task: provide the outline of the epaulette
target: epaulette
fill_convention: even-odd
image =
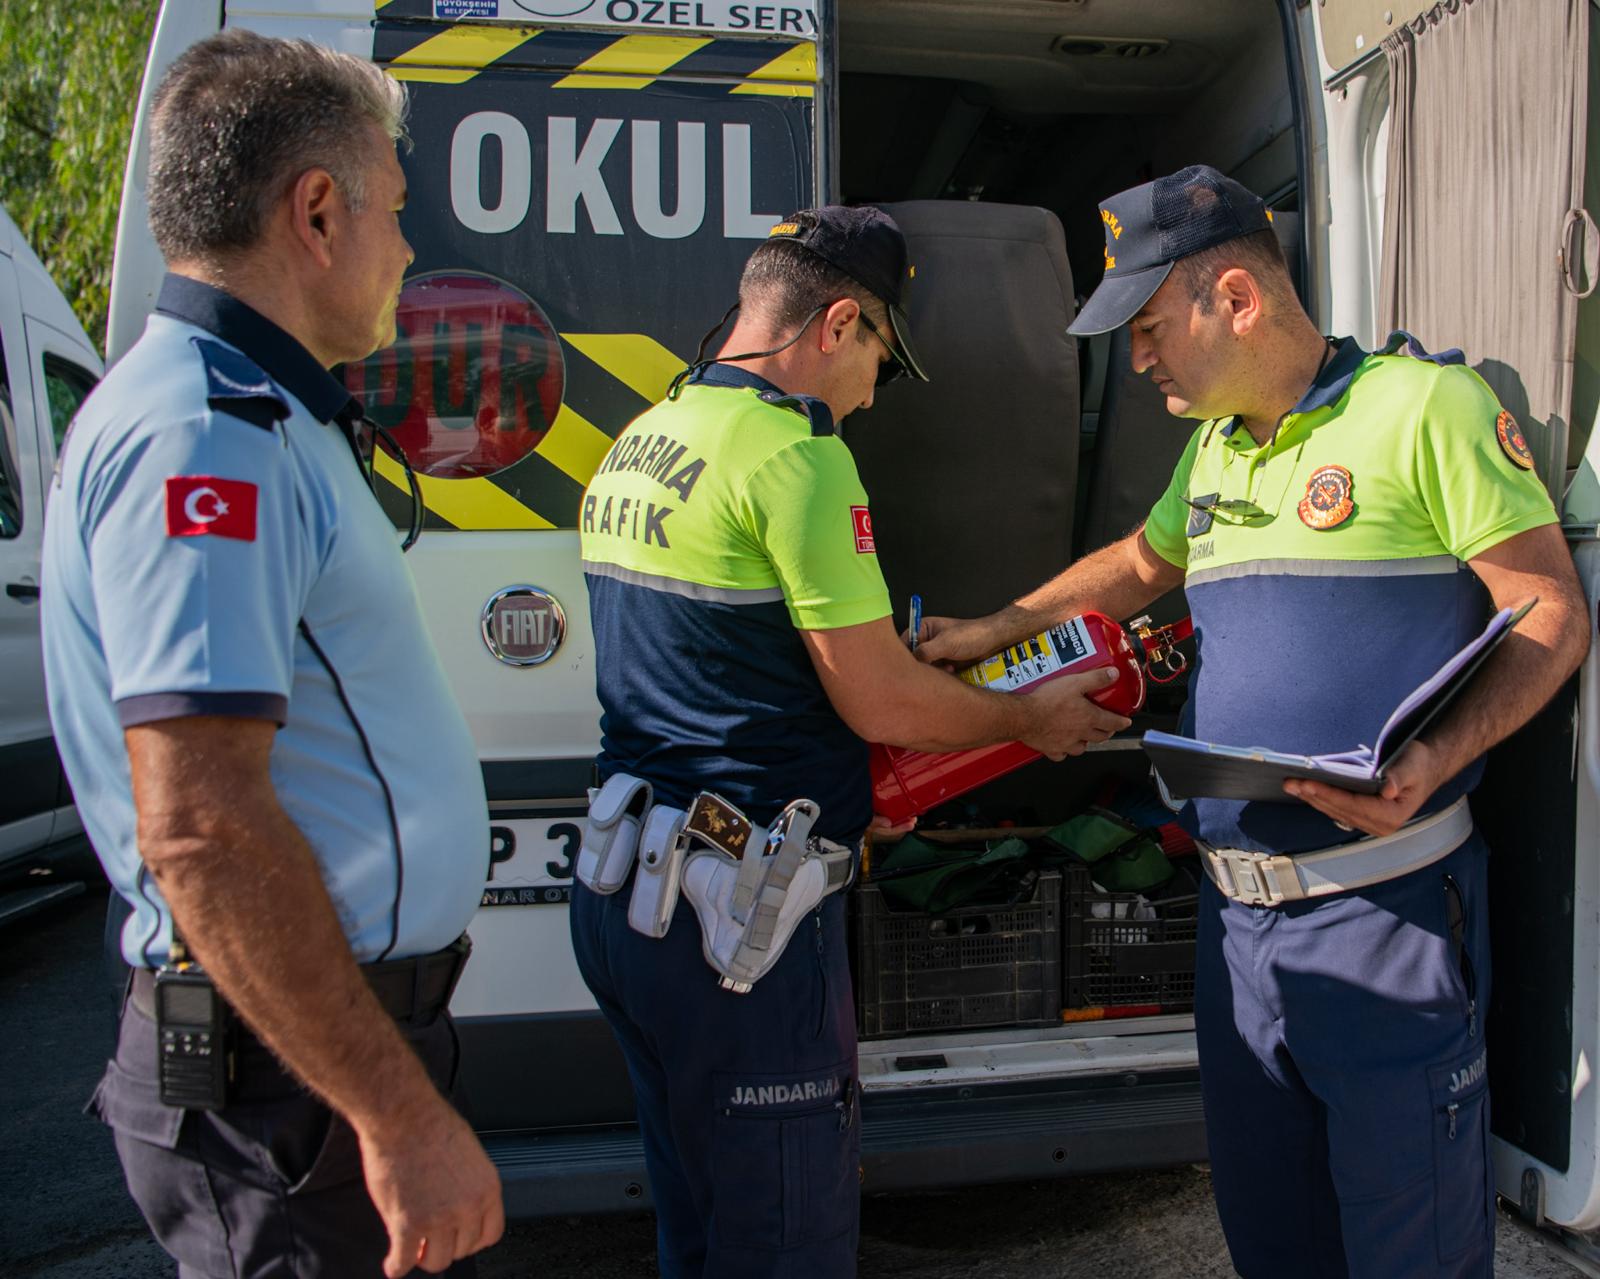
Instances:
[[[208,404],[213,410],[239,419],[264,430],[271,431],[276,423],[288,418],[290,405],[265,372],[243,354],[218,342],[194,336],[192,341],[200,356],[206,372]]]
[[[768,404],[798,412],[809,420],[813,437],[823,437],[835,434],[835,424],[831,411],[825,402],[815,397],[788,393],[776,390],[758,391],[758,398]]]
[[[1392,333],[1384,345],[1376,354],[1385,356],[1399,354],[1442,366],[1466,364],[1464,353],[1458,348],[1452,348],[1436,353],[1429,353],[1415,336],[1404,330],[1398,330]]]

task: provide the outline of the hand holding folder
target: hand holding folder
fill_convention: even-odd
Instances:
[[[1156,731],[1146,732],[1141,743],[1174,800],[1200,797],[1294,803],[1282,790],[1285,779],[1309,779],[1358,793],[1377,794],[1383,789],[1386,766],[1454,701],[1494,650],[1538,601],[1535,597],[1516,609],[1501,609],[1481,633],[1403,701],[1389,717],[1373,746],[1360,746],[1345,752],[1316,756],[1287,754],[1262,747],[1232,747]]]

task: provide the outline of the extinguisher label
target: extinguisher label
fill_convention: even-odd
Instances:
[[[1052,629],[1051,635],[1056,644],[1061,666],[1068,667],[1085,658],[1093,656],[1097,651],[1092,637],[1082,618],[1076,617]]]
[[[961,672],[961,678],[976,686],[1002,692],[1014,692],[1035,682],[1069,669],[1098,652],[1094,640],[1081,618],[1076,618],[1011,647]]]

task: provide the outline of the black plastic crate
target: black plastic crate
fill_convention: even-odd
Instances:
[[[1061,993],[1061,873],[1040,872],[1030,900],[1012,905],[962,907],[940,915],[891,911],[879,888],[867,880],[854,891],[853,933],[859,1035],[864,1039],[981,1027],[1058,1025]]]
[[[1066,868],[1063,911],[1064,955],[1064,1010],[1097,1009],[1159,1012],[1185,1012],[1193,1009],[1198,896],[1188,895],[1146,901],[1157,917],[1148,920],[1133,917],[1142,898],[1133,893],[1103,893],[1094,888],[1088,868],[1073,865]]]

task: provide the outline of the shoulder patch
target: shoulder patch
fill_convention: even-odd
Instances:
[[[1495,426],[1497,439],[1503,451],[1513,464],[1520,469],[1525,471],[1534,469],[1534,461],[1531,451],[1515,418],[1509,411],[1501,409],[1496,419]]]
[[[207,378],[207,402],[212,409],[270,431],[275,423],[289,417],[289,404],[265,372],[246,356],[220,343],[205,338],[195,337],[191,339],[201,358]]]
[[[1466,364],[1464,353],[1458,348],[1452,348],[1436,353],[1429,353],[1415,336],[1403,330],[1393,332],[1383,346],[1374,354],[1383,355],[1401,355],[1442,366]]]
[[[789,409],[809,418],[813,437],[835,435],[835,426],[831,411],[825,402],[813,396],[790,394],[775,390],[758,392],[759,399],[776,407]]]
[[[875,537],[869,507],[853,505],[850,508],[856,552],[862,554],[876,554]]]

